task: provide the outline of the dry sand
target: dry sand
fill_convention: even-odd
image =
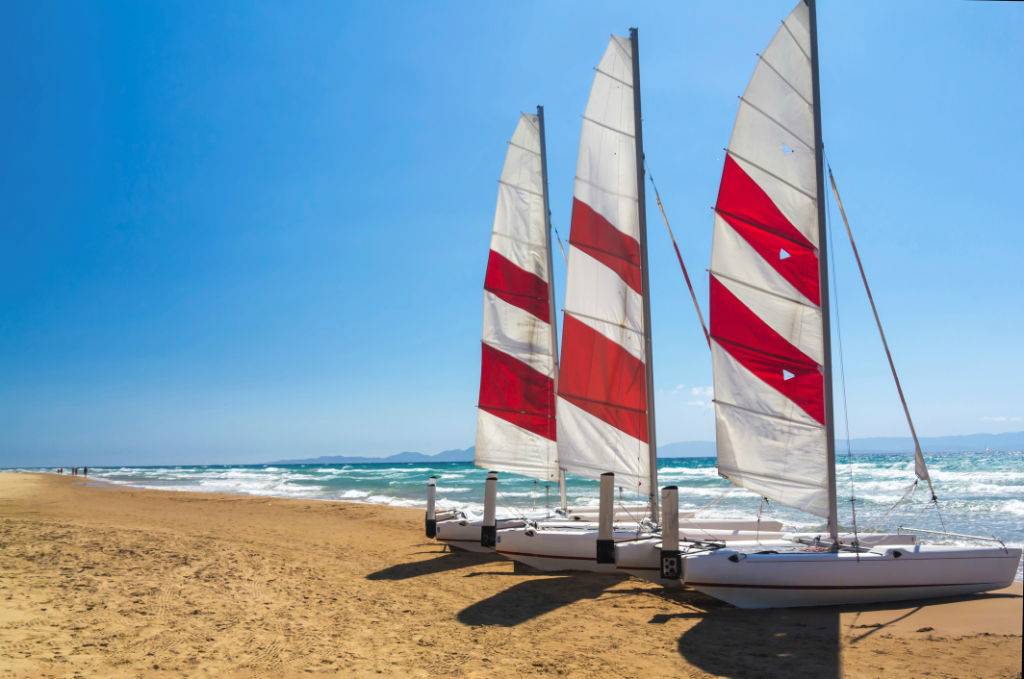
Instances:
[[[422,537],[422,512],[356,504],[124,489],[63,476],[0,473],[0,676],[301,676],[316,675],[432,677],[577,676],[643,677],[730,676],[844,676],[1021,677],[1021,585],[986,596],[921,605],[900,604],[863,611],[836,610],[740,611],[688,590],[671,594],[637,580],[578,575],[516,575],[510,562],[447,552]]]

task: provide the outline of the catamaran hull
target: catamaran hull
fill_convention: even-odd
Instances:
[[[568,522],[549,522],[539,526],[499,532],[497,553],[540,570],[549,571],[561,571],[572,570],[590,572],[623,574],[625,570],[614,564],[597,563],[596,555],[598,530],[596,524],[574,525]],[[680,540],[707,540],[720,542],[738,539],[754,539],[757,526],[765,529],[759,532],[764,539],[781,537],[782,523],[775,521],[754,521],[730,519],[692,519],[680,524]],[[617,550],[632,543],[650,540],[653,534],[633,526],[616,528],[613,535]],[[648,577],[653,574],[645,569],[660,565],[660,556],[653,557],[646,555],[633,574],[646,573]]]
[[[964,595],[1004,588],[1012,583],[1021,557],[1021,549],[984,548],[972,549],[919,545],[914,547],[886,549],[868,553],[824,552],[752,553],[727,548],[683,559],[683,582],[697,590],[741,608],[776,608],[873,603]]]
[[[436,540],[443,543],[456,550],[483,553],[494,553],[494,548],[481,546],[482,520],[458,519],[438,522]],[[497,519],[496,524],[498,531],[524,527],[527,523],[521,519]]]
[[[612,574],[618,573],[614,563],[604,564],[596,562],[596,553],[598,532],[596,526],[592,528],[568,529],[544,529],[528,528],[499,532],[496,553],[542,571],[579,571]],[[637,538],[638,532],[634,530],[615,530],[612,537],[616,542]]]
[[[670,588],[678,588],[683,585],[679,578],[666,579],[661,577],[662,537],[658,535],[631,540],[627,540],[616,543],[616,568],[620,572]],[[717,543],[723,543],[741,549],[768,549],[792,545],[791,541],[782,537],[786,534],[781,532],[717,531],[717,536],[712,540]],[[681,528],[680,533],[680,547],[684,550],[698,550],[702,547],[697,543],[709,540],[702,531],[699,537]]]

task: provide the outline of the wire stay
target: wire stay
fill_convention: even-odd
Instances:
[[[710,335],[691,280],[672,229],[651,171],[645,161],[645,168],[655,194],[656,202],[664,224],[674,248],[677,259],[704,335],[709,347],[711,346]]]
[[[937,502],[938,499],[925,463],[919,439],[910,414],[909,409],[880,318],[844,207],[841,200],[833,173],[829,164],[828,171],[831,187],[846,230],[859,271],[880,336],[889,365],[905,415],[915,446],[915,472],[918,478],[927,481],[933,502]]]

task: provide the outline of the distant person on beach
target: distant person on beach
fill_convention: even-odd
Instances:
[[[86,466],[87,467],[83,467],[83,475],[86,476],[88,475],[88,467]]]

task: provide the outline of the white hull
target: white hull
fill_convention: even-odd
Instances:
[[[596,562],[597,524],[574,526],[566,524],[562,526],[542,526],[538,528],[518,529],[500,532],[496,550],[498,554],[543,571],[562,571],[569,570],[615,574],[617,570],[614,564],[600,564]],[[613,534],[614,541],[636,539],[639,533],[636,527],[631,530],[618,527]]]
[[[540,570],[549,571],[561,571],[570,570],[607,573],[623,573],[623,569],[614,564],[600,564],[596,562],[597,525],[592,523],[542,522],[537,527],[502,531],[498,535],[497,553]],[[721,519],[687,520],[679,525],[680,540],[727,542],[740,539],[751,540],[759,536],[764,540],[781,538],[781,523],[776,521],[757,521]],[[616,525],[613,536],[618,551],[626,544],[650,540],[657,537],[635,525]],[[640,567],[635,569],[638,575],[649,566],[646,554]],[[654,567],[660,563],[660,556],[654,556]],[[759,525],[763,530],[754,532]],[[650,579],[651,571],[645,576]]]
[[[438,522],[436,540],[445,544],[454,549],[473,552],[486,553],[493,553],[495,549],[481,546],[481,539],[482,519],[457,519]],[[522,528],[527,524],[524,519],[498,519],[495,524],[499,532],[504,529]]]
[[[904,547],[885,547],[868,553],[800,551],[777,553],[757,553],[728,548],[684,558],[682,582],[700,591],[741,608],[772,608],[871,603],[964,595],[1002,588],[1012,583],[1021,557],[1021,549],[985,548],[961,548],[917,545]]]
[[[670,588],[676,588],[682,585],[679,579],[667,580],[661,578],[661,560],[662,540],[660,535],[616,543],[616,568],[620,572]],[[784,534],[776,531],[755,533],[747,531],[732,531],[727,533],[723,531],[714,541],[724,543],[736,549],[769,549],[792,546],[793,542],[784,538]],[[699,540],[689,537],[685,529],[680,528],[680,546],[682,550],[700,548],[692,543]],[[702,542],[708,538],[699,538]]]

